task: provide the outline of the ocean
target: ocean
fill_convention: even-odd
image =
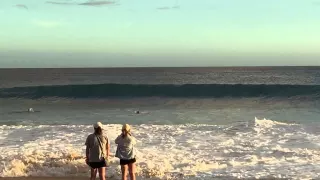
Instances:
[[[111,151],[114,155],[116,147],[113,140],[120,134],[121,123],[132,124],[133,134],[137,139],[137,174],[140,179],[258,179],[266,178],[281,179],[320,179],[320,67],[221,67],[209,68],[108,68],[46,69],[0,69],[0,177],[37,176],[88,176],[89,169],[84,161],[85,139],[93,130],[92,124],[100,120],[105,126],[105,132],[111,140]],[[121,178],[118,158],[112,157],[107,172],[109,178],[117,179]],[[28,112],[28,108],[33,108],[35,112]],[[141,111],[140,115],[134,112]]]

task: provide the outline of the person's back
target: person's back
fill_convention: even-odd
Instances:
[[[102,151],[101,148],[102,147],[106,147],[108,142],[107,141],[107,137],[101,135],[97,135],[93,133],[94,134],[91,134],[87,137],[86,144],[89,148],[90,149],[89,154],[89,163],[101,162],[103,155],[107,155],[106,148],[102,148]],[[99,144],[98,137],[100,141],[100,143]],[[101,146],[100,145],[101,142]]]
[[[96,179],[97,170],[99,173],[100,180],[105,180],[105,173],[106,161],[108,160],[110,147],[109,144],[107,136],[104,136],[102,132],[102,124],[98,121],[94,126],[94,133],[89,135],[87,138],[85,143],[86,147],[86,162],[91,168],[91,178],[89,179],[93,180]]]
[[[118,145],[116,153],[116,157],[120,158],[120,162],[122,173],[122,180],[126,180],[127,178],[127,172],[129,168],[130,179],[132,180],[136,180],[135,173],[135,168],[136,156],[135,149],[134,145],[136,144],[136,139],[132,136],[130,131],[131,129],[129,125],[125,124],[122,129],[122,133],[116,138],[115,143]]]
[[[128,160],[135,158],[135,150],[134,146],[136,143],[136,139],[132,136],[128,134],[127,136],[122,135],[118,136],[115,142],[118,146],[117,152],[116,155],[119,159]]]

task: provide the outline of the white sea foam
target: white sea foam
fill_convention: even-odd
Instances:
[[[317,147],[319,137],[314,134],[308,134],[300,126],[263,119],[255,119],[252,127],[242,124],[226,126],[204,125],[143,125],[133,126],[133,133],[138,140],[137,148],[138,152],[137,163],[137,173],[140,179],[197,179],[209,179],[213,177],[240,178],[261,178],[265,177],[303,179],[318,178],[320,169],[318,163],[320,159],[320,152]],[[42,125],[44,126],[0,126],[0,152],[0,177],[15,176],[88,176],[88,168],[84,162],[84,142],[87,135],[92,131],[92,127],[82,125],[66,126],[62,125],[52,126]],[[117,158],[112,157],[110,166],[107,173],[108,177],[120,178],[120,171]],[[107,133],[110,139],[114,140],[120,131],[122,125],[106,125]],[[111,141],[112,152],[115,152],[115,144]],[[299,143],[308,144],[310,148],[306,148]]]

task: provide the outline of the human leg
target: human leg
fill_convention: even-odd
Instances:
[[[105,167],[100,167],[102,168],[98,168],[99,172],[99,176],[100,180],[106,180],[105,176],[106,174],[105,175],[106,169]]]
[[[122,180],[127,180],[128,166],[129,165],[121,165],[122,176]]]
[[[131,163],[127,166],[129,167],[130,180],[136,180],[135,171],[136,173],[136,167],[135,163]]]
[[[91,168],[91,175],[90,180],[95,180],[96,179],[97,169],[95,168]]]

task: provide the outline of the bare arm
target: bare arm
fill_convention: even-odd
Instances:
[[[110,139],[106,138],[107,141],[106,146],[106,153],[107,159],[109,157],[110,153],[110,145],[109,140]]]
[[[109,141],[106,145],[106,149],[107,157],[109,157],[110,153],[110,144]]]

